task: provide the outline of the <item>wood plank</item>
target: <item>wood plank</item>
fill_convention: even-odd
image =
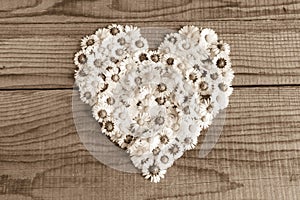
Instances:
[[[186,21],[213,20],[226,20],[235,18],[240,20],[261,19],[299,19],[300,13],[300,0],[277,0],[263,1],[251,0],[245,1],[241,0],[229,1],[208,1],[186,0],[156,0],[152,1],[142,0],[86,0],[69,1],[65,0],[31,0],[27,1],[11,0],[6,0],[1,4],[0,13],[0,23],[52,23],[57,22],[61,23],[78,22],[142,22],[165,21]]]
[[[90,155],[81,142],[76,132],[72,116],[71,102],[72,90],[50,90],[0,91],[0,197],[6,199],[70,199],[74,200],[85,199],[225,199],[298,199],[300,195],[299,189],[300,183],[300,132],[300,87],[261,87],[259,88],[236,88],[231,98],[223,133],[213,151],[204,159],[198,159],[199,148],[185,153],[168,172],[165,178],[158,185],[144,180],[139,174],[124,173],[110,168],[102,164]],[[89,115],[86,111],[82,111],[82,116]]]
[[[25,88],[72,88],[74,80],[73,75],[75,67],[73,63],[73,56],[75,52],[79,50],[79,40],[85,35],[93,33],[97,28],[107,26],[106,23],[85,23],[81,24],[32,24],[0,25],[0,89]],[[233,84],[246,86],[253,85],[294,84],[300,84],[299,74],[300,76],[300,56],[300,20],[286,20],[284,21],[235,21],[214,22],[200,21],[193,24],[204,27],[210,27],[216,30],[219,34],[219,36],[231,45],[232,52],[231,56],[233,65],[236,75]],[[173,31],[185,24],[180,22],[164,23],[157,22],[150,24],[157,29],[163,29],[153,33],[148,31],[145,36],[150,41],[158,43],[162,40],[163,34],[169,31]],[[134,24],[142,27],[149,26],[141,23]]]

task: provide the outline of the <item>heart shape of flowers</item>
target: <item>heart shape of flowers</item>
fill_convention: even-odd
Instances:
[[[234,77],[229,56],[230,49],[229,45],[219,40],[217,34],[211,29],[204,29],[193,26],[185,26],[176,33],[167,34],[157,50],[149,50],[148,43],[142,36],[139,28],[132,26],[125,26],[113,24],[105,28],[98,29],[95,34],[83,38],[81,44],[81,50],[75,54],[74,61],[78,68],[75,72],[75,82],[79,88],[81,100],[91,106],[94,118],[100,123],[102,133],[106,134],[110,140],[128,152],[135,167],[141,170],[142,174],[153,182],[159,182],[173,162],[182,156],[184,151],[192,149],[196,146],[198,137],[203,130],[208,128],[219,111],[228,105],[228,99],[232,92],[231,83]]]

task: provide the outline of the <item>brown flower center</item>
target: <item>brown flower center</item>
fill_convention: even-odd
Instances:
[[[86,92],[85,91],[84,96],[86,99],[90,99],[91,97],[91,93],[90,92]]]
[[[169,159],[168,156],[164,155],[163,155],[160,160],[161,160],[161,162],[165,164],[168,163]]]
[[[194,83],[197,79],[197,77],[195,73],[191,73],[190,75],[189,73],[189,79],[193,81]]]
[[[135,42],[135,45],[139,48],[145,47],[144,46],[144,45],[143,41],[139,40]]]
[[[88,41],[87,39],[86,45],[89,46],[93,45],[95,43],[94,39],[89,39]]]
[[[172,58],[168,58],[166,61],[167,64],[169,65],[173,65],[174,63],[174,59]]]
[[[108,120],[105,124],[105,129],[110,132],[113,131],[114,127],[114,126],[113,122],[109,121]]]
[[[163,117],[161,116],[157,117],[155,120],[155,124],[161,125],[164,124],[164,120],[165,121]]]
[[[155,99],[156,101],[159,105],[163,105],[165,102],[165,98],[163,97],[159,97]]]
[[[108,115],[107,114],[106,110],[102,110],[104,109],[100,110],[98,113],[98,115],[100,118],[104,118]]]
[[[142,62],[146,60],[148,60],[147,55],[143,53],[141,54],[140,54],[139,58],[140,62]]]
[[[149,167],[149,172],[153,175],[158,175],[160,171],[160,168],[158,166],[154,165],[153,165]]]
[[[157,63],[159,60],[159,55],[155,54],[153,54],[152,56],[151,54],[151,59],[152,61]]]
[[[174,144],[169,150],[171,154],[176,155],[179,151],[179,149],[178,145]]]
[[[226,60],[224,58],[220,58],[216,61],[218,62],[216,63],[219,68],[224,68],[226,65]]]
[[[199,84],[199,88],[202,90],[207,90],[208,88],[208,83],[204,81],[203,81]]]
[[[152,150],[153,155],[158,155],[160,153],[160,149],[161,148],[157,147],[156,148]]]
[[[126,135],[126,139],[125,137],[124,141],[126,144],[130,144],[132,141],[133,140],[133,136],[131,135]]]
[[[124,45],[126,42],[125,38],[119,38],[118,41],[120,44],[120,45]]]
[[[109,97],[108,99],[107,97],[107,102],[109,105],[113,105],[115,103],[115,99],[111,97]]]
[[[110,33],[113,35],[115,35],[119,33],[120,31],[118,28],[114,27],[112,29],[111,27]]]
[[[120,78],[119,79],[119,75],[115,74],[114,75],[113,74],[111,78],[114,82],[118,82]]]
[[[78,56],[78,62],[81,64],[85,64],[87,62],[87,58],[85,54],[82,54]]]
[[[158,90],[159,92],[163,92],[166,91],[167,87],[164,83],[160,83],[159,85],[158,83]]]
[[[165,135],[164,135],[160,137],[160,140],[162,144],[167,144],[169,142],[169,138]]]
[[[226,84],[222,83],[221,83],[217,86],[221,89],[220,90],[224,92],[227,91],[228,87]]]
[[[205,109],[210,113],[211,113],[213,109],[213,107],[214,106],[210,105]]]
[[[218,77],[218,73],[214,73],[210,75],[211,79],[216,80]]]

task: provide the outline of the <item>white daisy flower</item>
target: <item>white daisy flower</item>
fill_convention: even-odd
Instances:
[[[84,36],[86,37],[82,38],[81,42],[81,46],[83,50],[85,50],[90,47],[95,45],[95,44],[99,42],[99,38],[95,35],[91,35],[87,36]]]
[[[142,113],[138,113],[134,118],[135,122],[140,126],[143,126],[149,123],[151,119],[150,115],[147,113],[140,112]]]
[[[82,51],[77,52],[74,57],[74,62],[76,66],[80,69],[84,67],[86,65],[87,61],[88,61],[87,56],[85,51],[81,50]]]
[[[228,55],[224,53],[222,53],[218,54],[216,57],[212,58],[214,59],[212,60],[214,65],[221,69],[226,69],[231,67],[231,63],[230,59]]]
[[[212,122],[212,115],[208,113],[204,115],[203,116],[202,114],[197,122],[200,127],[204,129],[207,129]]]
[[[156,159],[156,162],[161,169],[167,169],[172,166],[174,162],[174,158],[173,155],[171,155],[169,151],[168,150],[168,149],[163,150],[165,151],[160,151],[160,152]]]
[[[88,104],[92,106],[93,105],[97,102],[97,94],[95,90],[89,90],[85,88],[87,87],[82,87],[80,91],[80,98],[83,102]]]
[[[117,130],[118,130],[120,129],[116,126],[114,121],[113,118],[109,117],[107,117],[103,120],[102,125],[102,133],[103,133],[108,136],[110,136],[114,135],[114,131]]]
[[[178,159],[179,158],[183,155],[184,151],[184,149],[182,145],[179,141],[178,138],[175,138],[168,148],[168,153],[169,151],[170,155],[172,155],[174,160]]]
[[[109,25],[108,27],[110,34],[114,36],[124,31],[124,27],[122,25],[112,24],[113,25]]]
[[[147,52],[149,53],[149,59],[152,63],[157,64],[155,63],[160,64],[160,59],[161,61],[162,56],[159,51],[151,51]]]
[[[187,82],[191,85],[196,85],[200,78],[200,73],[199,75],[198,71],[193,68],[190,69],[185,72],[185,78]]]
[[[145,179],[150,179],[150,181],[155,183],[159,182],[162,177],[163,179],[166,172],[166,170],[160,169],[160,167],[154,162],[148,162],[142,166],[142,172]]]
[[[206,75],[206,77],[202,77],[198,79],[196,83],[197,89],[200,94],[205,96],[206,95],[210,95],[212,93],[213,87],[213,83],[209,76],[208,78]]]
[[[201,115],[212,114],[213,114],[215,105],[214,104],[211,100],[212,99],[204,99],[200,106],[200,111]]]
[[[202,28],[200,35],[200,43],[203,43],[207,45],[205,46],[208,46],[213,43],[217,43],[218,39],[218,37],[214,30],[207,28],[203,29]]]
[[[164,128],[163,130],[159,132],[160,139],[160,143],[159,147],[162,148],[167,148],[175,138],[174,132],[173,132],[171,128]]]
[[[95,34],[98,38],[99,42],[102,42],[105,38],[110,37],[110,30],[106,28],[102,28],[98,29],[95,33]]]
[[[109,114],[110,113],[114,110],[114,109],[113,105],[117,105],[116,101],[114,97],[112,97],[112,95],[104,93],[100,93],[99,95],[98,93],[98,103],[101,104],[106,107],[106,108]]]
[[[162,61],[165,66],[169,67],[173,67],[177,66],[178,62],[178,59],[176,59],[177,56],[171,53],[167,53],[169,54],[166,54],[162,57]]]
[[[134,58],[129,57],[125,59],[121,62],[119,66],[120,66],[121,70],[123,70],[127,72],[131,70],[133,70],[137,68],[137,65],[133,59]]]
[[[184,35],[189,38],[193,39],[194,41],[198,42],[198,41],[200,37],[200,32],[198,27],[194,26],[187,25],[187,26],[182,27],[179,31],[180,34]]]
[[[138,51],[144,51],[148,50],[149,46],[148,47],[148,43],[146,39],[142,37],[138,37],[140,38],[137,38],[130,43],[130,51],[134,53]]]
[[[126,47],[127,48],[131,40],[128,35],[127,33],[123,32],[120,33],[113,37],[114,43],[116,43],[121,46],[124,47]]]
[[[213,51],[214,55],[218,55],[219,53],[223,53],[223,52],[228,55],[230,54],[230,48],[229,44],[225,43],[221,40],[221,41],[216,42],[218,43],[214,43],[211,45],[212,53]]]
[[[108,111],[104,105],[97,103],[93,106],[92,110],[93,116],[98,122],[104,122],[105,118],[110,117],[111,117],[111,112]]]
[[[97,92],[101,91],[105,86],[105,82],[101,79],[103,78],[97,76],[97,73],[96,76],[89,76],[89,77],[86,81],[86,86],[88,90],[93,90]]]
[[[172,43],[168,41],[165,41],[161,44],[160,45],[158,49],[158,51],[162,54],[176,53],[176,45],[175,45]]]
[[[133,55],[133,60],[137,63],[141,63],[149,60],[149,56],[148,51],[144,50],[140,50],[136,51]]]

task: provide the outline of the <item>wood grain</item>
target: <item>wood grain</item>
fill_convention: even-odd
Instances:
[[[70,199],[74,200],[85,199],[286,199],[290,200],[299,198],[300,168],[300,118],[300,87],[261,87],[259,88],[236,88],[231,98],[223,133],[213,151],[204,159],[198,159],[199,148],[185,153],[168,172],[165,179],[159,184],[154,184],[144,180],[139,174],[133,174],[116,171],[102,164],[90,155],[81,142],[78,136],[73,122],[71,104],[72,90],[54,90],[0,91],[0,199]]]
[[[0,89],[6,89],[29,88],[72,88],[74,81],[73,77],[75,66],[73,63],[73,56],[75,52],[79,50],[79,44],[81,37],[87,34],[91,34],[99,27],[107,26],[107,23],[85,23],[79,24],[0,24]],[[232,21],[214,22],[203,21],[191,23],[200,26],[214,28],[219,34],[219,36],[231,45],[232,52],[231,57],[236,76],[233,83],[236,86],[271,85],[283,85],[300,84],[300,68],[299,64],[300,44],[300,20],[270,21]],[[152,26],[163,29],[155,33],[148,32],[145,36],[150,41],[161,41],[166,28],[170,31],[174,31],[184,24],[179,22],[166,23],[157,22],[146,25],[141,23],[134,23],[138,26],[147,27]]]
[[[31,0],[27,1],[12,0],[4,2],[0,9],[0,23],[57,23],[80,22],[133,22],[178,21],[187,21],[212,20],[222,20],[235,19],[239,20],[266,19],[299,19],[300,13],[300,4],[299,0],[279,0],[263,1],[251,0],[245,1],[241,0],[215,1],[179,0],[154,0],[150,1],[144,0],[79,0],[75,1],[65,0]]]
[[[242,200],[298,200],[300,196],[299,188],[300,182],[300,78],[300,0],[272,0],[268,1],[248,0],[216,0],[210,1],[184,0],[28,0],[2,0],[0,8],[0,200],[83,200],[146,199],[150,200],[163,199],[179,199],[196,200],[203,199]],[[73,60],[74,53],[79,50],[79,41],[84,35],[91,34],[98,28],[107,26],[112,23],[131,24],[144,28],[151,27],[161,28],[159,32],[144,34],[147,39],[157,44],[162,40],[162,34],[188,24],[212,28],[218,32],[219,36],[231,45],[233,66],[236,76],[233,83],[235,90],[230,99],[226,122],[221,137],[212,152],[204,159],[199,159],[199,148],[188,152],[169,169],[165,178],[157,185],[144,180],[139,174],[126,173],[115,170],[99,162],[87,150],[77,134],[73,119],[72,100],[73,75],[75,67]],[[79,113],[83,118],[91,116],[88,110],[83,110]],[[200,142],[205,138],[201,135]]]

